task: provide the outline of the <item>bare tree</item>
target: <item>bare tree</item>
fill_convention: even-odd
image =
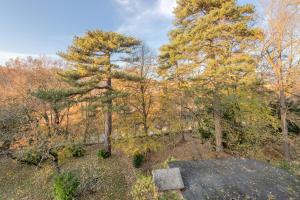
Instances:
[[[299,2],[292,0],[262,0],[266,22],[262,22],[267,24],[265,31],[265,39],[263,49],[263,55],[267,62],[273,73],[273,83],[278,94],[280,112],[281,126],[284,144],[284,153],[287,160],[290,160],[290,150],[287,125],[287,115],[288,109],[286,101],[287,94],[296,80],[294,74],[298,67],[299,69],[300,57],[300,28],[299,20],[300,12]]]
[[[153,88],[155,80],[153,78],[154,74],[155,58],[149,47],[142,43],[129,61],[129,65],[130,69],[142,80],[136,83],[128,85],[131,91],[132,99],[134,101],[130,101],[131,106],[135,109],[139,117],[138,118],[142,121],[140,122],[143,126],[144,134],[148,134],[150,123],[150,112],[153,106]]]

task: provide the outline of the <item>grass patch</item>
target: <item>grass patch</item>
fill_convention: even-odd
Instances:
[[[280,162],[275,164],[275,166],[276,166],[282,169],[287,171],[292,174],[297,175],[299,175],[300,177],[300,162],[295,162],[297,161],[293,162],[282,161]]]
[[[73,171],[77,174],[80,182],[77,199],[87,200],[98,199],[112,200],[116,199],[123,200],[130,199],[131,182],[127,176],[132,176],[127,166],[122,157],[114,155],[109,159],[97,159],[96,150],[91,148],[87,152],[85,156],[78,158],[71,158],[66,160],[62,167],[62,172]],[[42,168],[21,164],[13,160],[4,158],[5,159],[0,159],[0,169],[1,173],[0,178],[0,199],[35,199],[44,200],[53,199],[53,183],[55,175],[55,172],[50,163],[44,163]]]

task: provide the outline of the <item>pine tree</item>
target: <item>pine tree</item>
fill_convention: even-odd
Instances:
[[[136,81],[138,78],[127,73],[119,66],[123,60],[122,58],[127,54],[131,53],[132,51],[140,42],[133,37],[129,37],[113,32],[106,32],[99,30],[92,31],[88,31],[83,37],[75,37],[72,44],[65,53],[60,53],[60,56],[66,60],[70,65],[74,66],[73,69],[67,71],[62,75],[63,79],[69,83],[74,87],[78,89],[78,94],[83,94],[92,93],[94,98],[98,99],[105,108],[105,125],[104,150],[109,153],[111,153],[111,144],[112,122],[113,100],[123,94],[115,89],[112,84],[114,79],[119,79],[128,81]]]
[[[69,115],[68,114],[70,106],[74,103],[70,98],[72,95],[74,91],[70,90],[61,89],[55,88],[57,89],[39,89],[31,94],[46,104],[50,111],[50,120],[46,111],[43,115],[44,120],[45,119],[46,124],[48,128],[48,134],[51,135],[51,132],[53,128],[54,133],[58,135],[63,133],[67,138],[67,131],[62,130],[61,123],[65,115]],[[62,112],[65,111],[64,113]]]
[[[216,0],[212,1],[200,0],[179,0],[175,9],[175,29],[169,33],[170,40],[169,44],[165,45],[161,48],[160,61],[161,62],[160,73],[178,80],[182,83],[188,82],[192,80],[192,84],[197,92],[202,92],[203,96],[209,96],[212,107],[214,122],[216,142],[216,151],[223,151],[222,140],[222,116],[221,99],[225,89],[238,87],[239,84],[245,84],[246,80],[250,79],[254,80],[255,64],[254,60],[249,53],[249,46],[258,40],[261,34],[260,30],[251,27],[251,23],[254,15],[254,7],[251,5],[238,6],[235,0]]]

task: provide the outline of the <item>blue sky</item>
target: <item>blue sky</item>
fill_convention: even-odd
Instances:
[[[18,57],[45,55],[54,57],[58,51],[63,51],[72,42],[72,38],[76,35],[80,36],[90,29],[98,28],[107,31],[116,31],[133,36],[145,41],[149,46],[155,50],[162,44],[167,42],[167,32],[171,29],[173,16],[172,9],[176,4],[176,0],[3,0],[0,5],[0,64],[3,63],[11,57]],[[257,5],[257,0],[239,0],[239,3],[253,3]]]

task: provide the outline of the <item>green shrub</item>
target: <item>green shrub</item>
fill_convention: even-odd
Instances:
[[[202,139],[206,139],[206,140],[212,137],[212,133],[208,130],[202,129],[204,128],[199,128],[198,131]]]
[[[110,157],[111,155],[111,153],[104,150],[100,150],[97,152],[97,156],[101,158],[106,159]]]
[[[55,177],[54,182],[54,194],[55,200],[70,200],[74,199],[76,195],[76,191],[80,183],[79,180],[74,173],[70,172],[65,172]]]
[[[86,151],[86,150],[82,144],[72,144],[69,148],[69,150],[71,153],[73,157],[81,157],[85,155]]]
[[[42,158],[42,153],[40,151],[33,149],[27,149],[29,150],[24,150],[19,152],[17,156],[17,160],[22,163],[25,163],[31,165],[37,165],[41,162]]]
[[[135,184],[132,189],[131,193],[132,197],[133,200],[146,200],[150,199],[153,200],[158,200],[158,192],[156,187],[154,184],[151,176],[142,176],[138,178]]]
[[[142,163],[144,160],[144,155],[140,154],[135,154],[133,157],[133,164],[135,168],[139,168],[142,164]]]

